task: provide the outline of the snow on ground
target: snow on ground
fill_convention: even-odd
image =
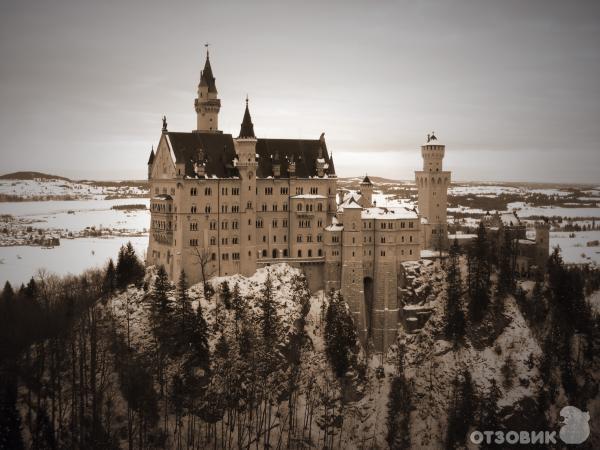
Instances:
[[[523,202],[512,202],[507,205],[507,210],[510,211],[516,210],[520,218],[526,218],[532,216],[545,216],[550,217],[557,216],[565,218],[573,218],[577,217],[586,218],[600,218],[600,208],[583,207],[575,207],[571,208],[552,206],[543,206],[537,207],[529,205]]]
[[[123,198],[110,200],[98,199],[92,200],[56,201],[6,202],[0,202],[0,215],[9,215],[31,221],[36,228],[45,228],[60,229],[72,231],[80,231],[87,227],[125,229],[132,231],[146,231],[150,223],[150,215],[148,210],[113,210],[112,206],[142,204],[149,208],[149,198]]]
[[[550,232],[550,245],[551,249],[557,246],[560,247],[563,260],[567,263],[593,263],[600,266],[600,245],[592,245],[588,246],[588,243],[593,244],[597,241],[600,241],[600,231],[573,232]]]
[[[13,195],[23,198],[56,196],[70,196],[85,199],[103,199],[106,195],[129,196],[142,196],[147,195],[147,191],[134,186],[101,186],[97,185],[92,182],[79,182],[63,180],[44,180],[34,179],[32,180],[0,180],[0,194]]]
[[[96,238],[62,239],[60,245],[50,249],[46,249],[39,246],[18,246],[0,247],[0,281],[2,285],[7,281],[16,286],[27,282],[40,268],[59,275],[74,274],[79,274],[88,268],[101,267],[105,265],[110,257],[116,261],[119,249],[123,245],[131,241],[139,257],[144,259],[148,243],[148,236],[134,237],[121,236],[108,238]]]
[[[588,298],[588,300],[591,306],[592,310],[594,314],[600,316],[600,290],[593,292]]]

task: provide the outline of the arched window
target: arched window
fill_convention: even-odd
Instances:
[[[308,251],[308,257],[312,257],[312,251],[310,248]]]
[[[277,258],[277,251],[278,250],[274,249],[272,251],[272,258]]]
[[[298,250],[298,252],[297,253],[299,258],[302,257],[302,250]]]
[[[287,257],[288,255],[288,251],[289,250],[285,249],[283,251],[283,257]]]
[[[263,257],[267,257],[267,250],[265,249],[263,249],[262,254]]]
[[[297,211],[302,211],[302,204],[300,203],[298,203],[297,207]]]

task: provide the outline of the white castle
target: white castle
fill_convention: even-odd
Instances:
[[[277,139],[256,137],[247,101],[238,137],[219,131],[218,116],[221,107],[208,53],[195,100],[198,129],[188,132],[168,131],[165,117],[156,152],[151,151],[148,166],[151,194],[151,227],[147,259],[147,265],[163,265],[174,281],[182,270],[194,284],[210,277],[235,274],[252,275],[258,267],[283,262],[302,269],[308,278],[311,289],[339,289],[350,306],[362,340],[372,339],[376,349],[384,349],[395,340],[401,317],[399,289],[403,273],[401,262],[420,259],[422,249],[444,247],[447,240],[447,191],[452,175],[442,167],[445,148],[432,133],[421,147],[423,169],[415,172],[419,210],[380,207],[373,203],[373,185],[368,176],[360,183],[360,192],[348,194],[338,202],[337,179],[332,155],[328,150],[323,134],[317,139]]]

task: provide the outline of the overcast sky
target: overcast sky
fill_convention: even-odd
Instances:
[[[195,128],[194,99],[205,53],[204,42],[210,43],[212,65],[222,103],[220,129],[237,135],[247,93],[258,137],[316,138],[325,130],[329,150],[333,150],[338,176],[373,175],[409,180],[420,163],[419,147],[432,129],[447,147],[445,164],[456,180],[560,181],[600,183],[600,1],[452,0],[424,1],[258,1],[2,0],[0,7],[0,131],[3,139],[0,160],[0,171],[37,170],[78,178],[144,178],[149,148],[159,140],[162,114],[166,114],[171,131],[190,131]]]

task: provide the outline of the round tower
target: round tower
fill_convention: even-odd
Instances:
[[[418,207],[423,225],[425,248],[440,250],[447,247],[447,192],[451,179],[451,171],[443,171],[443,160],[445,153],[445,145],[441,144],[433,132],[428,134],[426,143],[420,147],[423,160],[423,170],[415,172],[415,180],[418,191]]]

